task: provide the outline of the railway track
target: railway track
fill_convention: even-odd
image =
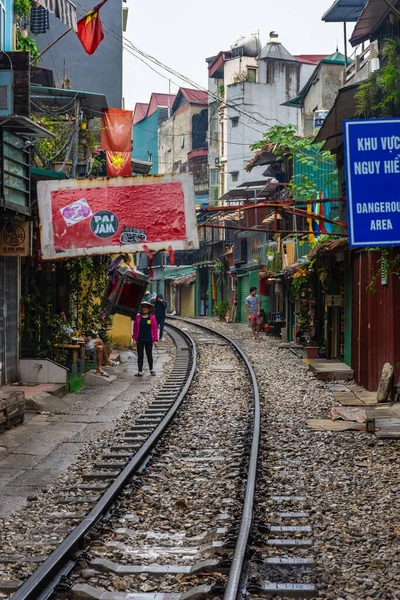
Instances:
[[[285,577],[307,579],[312,560],[296,554],[296,542],[291,534],[303,536],[310,528],[304,524],[308,514],[304,507],[305,498],[273,496],[271,500],[272,523],[265,525],[256,512],[256,524],[251,536],[256,488],[256,474],[260,432],[260,407],[257,381],[250,363],[235,341],[198,324],[180,322],[178,327],[168,324],[168,331],[176,346],[176,360],[167,382],[149,407],[85,476],[79,488],[83,496],[72,498],[74,511],[83,506],[87,513],[71,512],[69,522],[74,524],[67,536],[12,596],[12,600],[183,600],[220,597],[231,600],[243,595],[308,598],[316,596],[314,585],[307,583],[284,583]],[[272,551],[266,559],[257,550],[267,529],[269,534],[264,542],[270,545]],[[100,498],[91,498],[91,493],[102,494]]]

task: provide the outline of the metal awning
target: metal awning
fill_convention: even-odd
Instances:
[[[225,193],[220,199],[220,201],[241,200],[258,199],[263,197],[267,197],[270,193],[269,186],[270,188],[271,181],[271,177],[262,181],[244,183],[237,187]],[[268,187],[268,193],[265,192]]]
[[[39,180],[48,180],[67,179],[67,175],[63,172],[45,169],[31,167],[30,170],[31,178]]]
[[[0,117],[0,127],[3,127],[10,132],[22,137],[48,138],[55,137],[54,134],[42,126],[36,123],[27,117],[14,115],[12,116],[6,116]]]
[[[359,83],[347,86],[340,89],[337,96],[334,104],[324,121],[323,124],[316,137],[313,143],[318,143],[325,142],[322,150],[333,150],[337,149],[339,145],[343,143],[343,121],[354,117],[356,109],[356,101],[355,96],[360,84]]]
[[[369,39],[372,33],[375,31],[390,12],[390,9],[387,5],[384,0],[368,0],[366,5],[358,20],[350,40],[351,45],[355,46]],[[398,0],[388,0],[392,4],[396,4]]]
[[[336,0],[334,3],[322,17],[322,20],[326,22],[356,22],[364,7],[368,0]]]
[[[82,109],[87,109],[96,113],[92,116],[100,116],[102,110],[108,108],[108,103],[104,94],[83,91],[46,87],[30,85],[31,100],[35,106],[35,103],[44,105],[48,107],[55,107],[64,109],[71,112],[75,100],[79,100]]]

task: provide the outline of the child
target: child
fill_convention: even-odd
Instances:
[[[155,377],[156,373],[153,369],[153,362],[152,349],[154,344],[157,349],[158,345],[158,328],[156,319],[152,313],[154,309],[153,305],[150,302],[142,301],[139,312],[134,321],[133,335],[134,345],[137,345],[138,359],[138,370],[137,377],[143,377],[144,350],[146,353],[147,359],[151,375]]]

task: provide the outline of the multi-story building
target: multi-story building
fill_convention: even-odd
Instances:
[[[101,7],[100,14],[104,32],[104,38],[93,55],[87,55],[74,31],[76,27],[76,22],[90,10],[94,8],[93,0],[82,0],[77,6],[69,0],[60,0],[56,3],[51,3],[47,0],[41,0],[41,6],[33,9],[46,11],[47,4],[52,10],[56,9],[56,14],[48,11],[48,15],[37,23],[31,20],[30,29],[41,53],[44,52],[40,65],[44,68],[52,69],[57,87],[67,84],[71,89],[97,93],[104,91],[109,107],[121,108],[123,104],[122,80],[123,74],[123,51],[122,36],[125,31],[128,13],[128,8],[120,3],[115,4],[110,2]],[[66,35],[58,40],[64,32]]]
[[[164,121],[166,121],[172,115],[172,107],[176,97],[175,95],[159,93],[152,93],[149,103],[137,103],[134,110],[133,121],[132,152],[132,159],[152,163],[149,173],[154,175],[164,171],[160,171],[159,158],[159,129]]]
[[[172,107],[172,115],[160,125],[158,141],[159,173],[179,173],[188,172],[193,174],[196,200],[196,205],[208,204],[209,199],[208,192],[208,180],[207,167],[208,145],[207,137],[208,123],[208,92],[192,89],[180,88]]]
[[[293,56],[280,42],[276,33],[271,31],[269,42],[262,48],[256,36],[240,40],[233,45],[230,51],[220,53],[216,56],[207,60],[209,75],[209,136],[210,140],[209,161],[210,193],[211,201],[216,201],[226,192],[248,181],[260,179],[264,170],[258,167],[251,175],[244,169],[254,153],[250,150],[250,145],[261,139],[267,129],[276,124],[294,124],[300,128],[300,116],[294,108],[283,104],[299,93],[322,56]]]

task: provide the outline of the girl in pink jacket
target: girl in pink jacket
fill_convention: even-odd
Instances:
[[[156,319],[152,313],[153,312],[153,308],[152,304],[146,301],[143,301],[140,306],[139,312],[134,321],[133,336],[134,345],[137,345],[138,361],[138,370],[137,377],[143,377],[144,350],[146,353],[147,359],[151,375],[155,377],[156,373],[153,369],[153,358],[152,353],[153,343],[157,349],[158,343],[158,328]]]

